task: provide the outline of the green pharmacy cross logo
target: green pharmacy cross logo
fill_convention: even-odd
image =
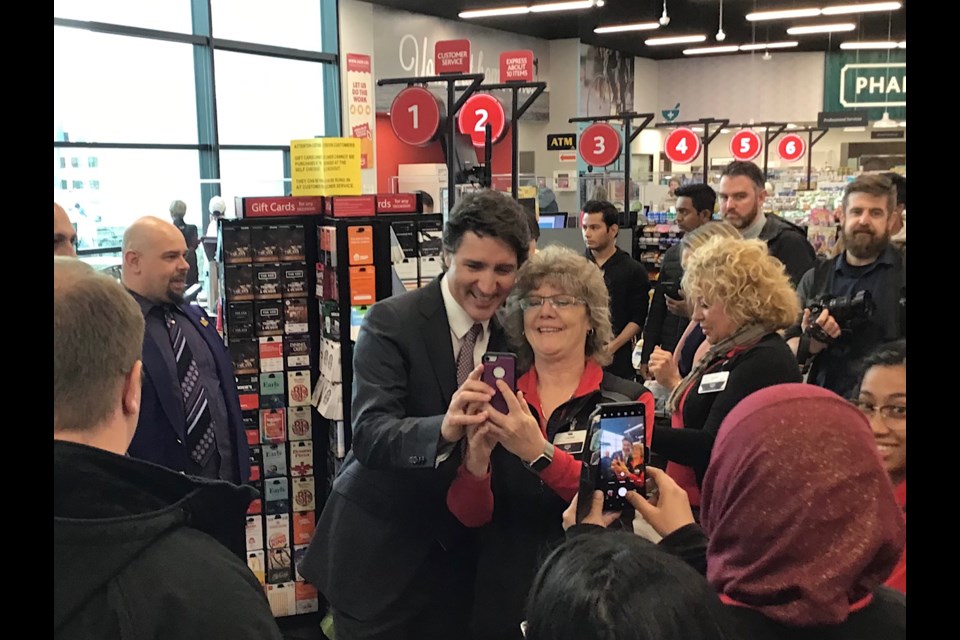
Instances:
[[[666,122],[671,122],[675,121],[678,117],[680,112],[680,103],[678,103],[671,109],[666,109],[661,111],[663,117]]]

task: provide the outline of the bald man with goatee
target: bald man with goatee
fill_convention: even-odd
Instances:
[[[64,208],[54,202],[54,228],[53,232],[54,238],[54,256],[76,257],[77,234]]]
[[[201,307],[183,303],[189,266],[186,259],[188,249],[182,234],[172,223],[153,217],[143,217],[134,222],[124,233],[123,244],[122,282],[138,302],[145,321],[143,352],[144,381],[139,425],[129,449],[130,455],[193,475],[242,483],[249,479],[250,466],[232,360],[213,322]]]

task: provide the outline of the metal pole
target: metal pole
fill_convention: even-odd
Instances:
[[[454,82],[447,82],[447,91],[448,132],[447,149],[448,179],[448,213],[452,211],[455,201],[455,168],[457,165],[455,161],[455,147],[456,121],[454,107],[455,99]]]
[[[806,189],[810,189],[811,180],[812,164],[813,131],[812,129],[808,131],[807,163],[807,172]]]
[[[512,143],[511,166],[512,170],[511,187],[511,194],[515,201],[518,197],[519,186],[518,165],[519,144],[518,137],[518,87],[512,87],[512,111],[511,109],[512,118],[511,128],[512,134]]]
[[[627,214],[630,210],[629,206],[630,202],[631,170],[631,155],[630,151],[631,137],[631,118],[626,116],[623,120],[624,126],[625,153],[624,164],[624,178],[625,182],[624,186],[625,190],[624,201],[624,213]]]
[[[704,121],[704,135],[702,139],[703,140],[704,154],[703,179],[703,184],[708,185],[709,155],[709,121]]]

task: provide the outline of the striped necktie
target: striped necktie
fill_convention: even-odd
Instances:
[[[456,363],[457,383],[458,387],[462,385],[474,368],[474,350],[479,336],[482,332],[482,325],[476,322],[464,336],[461,342]]]

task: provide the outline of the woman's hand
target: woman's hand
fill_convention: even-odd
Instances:
[[[489,470],[491,453],[497,442],[489,422],[485,422],[479,425],[467,425],[466,430],[466,451],[464,459],[464,464],[469,472],[476,477],[481,478],[487,474]]]
[[[671,391],[679,385],[682,379],[676,362],[672,352],[666,351],[657,346],[651,354],[649,360],[649,370],[658,383]]]
[[[647,465],[646,472],[655,481],[658,491],[657,496],[648,500],[635,491],[629,491],[625,498],[661,536],[666,536],[684,526],[695,522],[687,493],[671,478],[663,470]]]
[[[621,512],[603,512],[603,494],[600,490],[593,491],[591,507],[589,512],[580,523],[600,526],[606,528],[620,517]],[[562,521],[564,530],[568,529],[575,524],[577,524],[576,519],[578,499],[576,494],[571,503],[564,512]]]
[[[546,441],[537,420],[532,414],[520,391],[516,395],[504,381],[498,379],[496,383],[506,402],[509,411],[505,414],[488,405],[484,409],[496,440],[500,442],[505,448],[526,463],[532,462],[543,453]]]

